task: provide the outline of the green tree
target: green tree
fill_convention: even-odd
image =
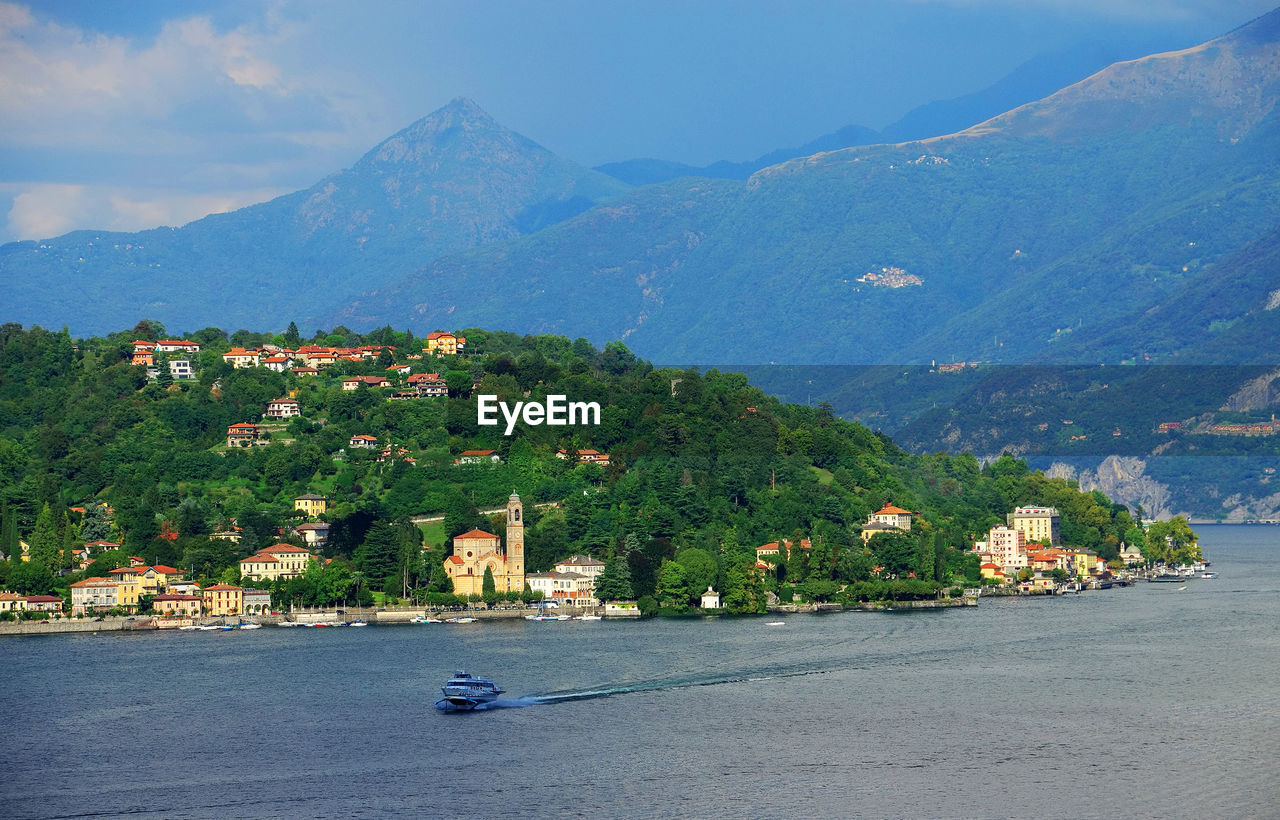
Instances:
[[[727,611],[734,614],[756,613],[765,611],[765,607],[767,595],[754,568],[749,561],[736,561],[728,566],[725,573],[725,583],[722,604]]]
[[[62,538],[56,526],[53,513],[48,503],[44,503],[37,517],[29,543],[29,556],[31,562],[36,562],[48,568],[57,568],[59,564],[58,550],[60,549]]]
[[[1202,558],[1197,535],[1182,516],[1176,516],[1166,522],[1154,522],[1146,532],[1144,556],[1150,561],[1178,565],[1192,564]]]
[[[496,595],[496,584],[491,567],[486,566],[482,581],[482,596],[487,595]]]
[[[48,566],[33,560],[28,562],[21,562],[10,570],[9,585],[13,592],[23,595],[43,595],[52,594],[54,589],[54,577]]]
[[[910,533],[903,531],[895,532],[880,532],[873,535],[868,542],[873,558],[883,569],[884,575],[895,577],[904,575],[916,566],[918,542]]]
[[[595,586],[595,597],[600,601],[617,600],[627,600],[632,598],[633,594],[629,566],[622,556],[613,555],[605,560],[605,568],[597,578]]]
[[[427,591],[431,593],[453,593],[453,584],[451,579],[445,570],[442,564],[437,563],[432,566],[430,577],[427,586]]]
[[[155,383],[160,387],[167,388],[172,385],[174,381],[169,364],[169,358],[167,353],[163,351],[157,351],[153,357],[153,365],[157,371]]]
[[[682,608],[687,607],[691,596],[687,574],[684,568],[678,561],[667,560],[662,563],[658,575],[657,586],[654,594],[663,607]]]
[[[371,526],[362,542],[353,555],[354,566],[369,579],[371,584],[380,589],[384,588],[389,578],[394,580],[395,587],[399,589],[400,581],[398,571],[401,553],[395,528],[380,520]]]
[[[82,542],[86,543],[107,540],[110,534],[110,522],[107,515],[105,505],[95,502],[90,502],[85,505],[85,512],[80,527],[79,537]]]
[[[718,572],[718,566],[714,557],[706,551],[698,548],[687,548],[678,552],[675,559],[685,571],[685,578],[684,583],[690,597],[697,597],[709,587],[714,585]]]

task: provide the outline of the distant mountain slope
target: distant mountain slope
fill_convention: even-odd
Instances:
[[[1278,11],[1200,47],[1114,65],[1062,91],[953,135],[915,143],[858,147],[789,161],[757,172],[747,183],[726,182],[696,208],[679,212],[641,192],[517,242],[426,266],[397,289],[370,296],[339,316],[425,327],[494,324],[490,287],[505,282],[503,313],[512,330],[545,328],[571,314],[591,319],[576,325],[600,340],[622,336],[642,354],[663,362],[800,363],[920,362],[968,359],[1023,361],[1062,356],[1068,341],[1135,325],[1135,315],[1218,278],[1220,263],[1280,223],[1280,152]],[[640,284],[612,274],[639,261],[634,250],[655,245],[626,232],[663,224],[662,276],[645,280],[645,313],[616,308],[633,303]],[[407,310],[403,299],[386,300],[388,292],[428,292],[443,286],[473,299]],[[1121,335],[1110,348],[1118,358],[1130,358],[1147,346],[1137,334]],[[597,227],[606,212],[628,212],[603,244]],[[540,300],[553,291],[573,300],[551,306]],[[546,285],[526,294],[518,285],[528,278]],[[676,242],[686,232],[698,241]]]
[[[1122,51],[1121,46],[1104,43],[1088,43],[1068,50],[1039,55],[1020,65],[988,88],[952,99],[936,101],[917,107],[881,131],[881,142],[893,143],[918,140],[957,132],[1022,105],[1048,96],[1097,72],[1122,59],[1138,56],[1146,51]]]
[[[654,184],[684,177],[701,177],[745,180],[759,170],[795,158],[857,146],[913,141],[956,132],[1047,95],[1078,81],[1127,56],[1117,46],[1101,43],[1091,43],[1064,51],[1041,55],[1022,64],[988,88],[952,99],[934,101],[917,107],[881,131],[856,125],[850,125],[795,147],[775,150],[754,160],[740,162],[720,161],[704,166],[647,158],[619,161],[597,166],[597,170],[632,185]]]
[[[742,183],[709,179],[689,179],[641,188],[615,205],[603,205],[532,236],[478,248],[475,252],[442,258],[396,283],[367,294],[326,318],[327,324],[367,327],[389,322],[425,329],[481,326],[481,320],[522,332],[544,332],[611,340],[644,325],[652,317],[665,315],[664,293],[706,236],[715,234],[728,200],[735,196]]]
[[[230,213],[210,216],[178,229],[163,228],[131,234],[82,231],[39,242],[12,243],[0,248],[0,293],[7,308],[5,320],[72,325],[75,332],[101,332],[149,317],[186,330],[214,324],[228,328],[281,326],[291,319],[314,323],[319,303],[374,288],[440,255],[536,231],[628,189],[623,183],[565,160],[500,125],[469,100],[458,99],[382,142],[347,170],[329,176],[311,188]]]
[[[655,184],[685,177],[697,177],[745,180],[759,170],[791,159],[854,146],[876,144],[885,140],[873,129],[855,125],[850,125],[794,148],[778,149],[753,160],[741,162],[719,161],[706,166],[693,166],[682,163],[647,158],[615,162],[597,166],[597,170],[632,185]]]

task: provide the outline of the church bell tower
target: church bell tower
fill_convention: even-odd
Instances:
[[[510,496],[507,506],[506,539],[506,550],[507,568],[510,575],[510,590],[522,591],[525,583],[524,530],[522,503],[518,495],[514,493]]]

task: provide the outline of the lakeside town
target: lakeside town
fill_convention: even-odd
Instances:
[[[455,597],[426,607],[409,604],[354,611],[355,620],[344,620],[348,610],[291,606],[283,599],[288,581],[304,574],[311,565],[332,562],[306,547],[281,542],[239,560],[240,583],[201,584],[173,566],[146,565],[141,557],[130,555],[129,566],[70,584],[70,601],[54,595],[23,595],[0,591],[0,635],[5,621],[30,620],[102,623],[109,615],[122,627],[133,629],[253,628],[262,624],[328,626],[400,623],[473,622],[482,618],[524,617],[533,620],[597,619],[601,617],[639,617],[642,613],[636,600],[603,600],[599,592],[617,588],[617,580],[600,585],[607,563],[581,554],[559,560],[549,572],[524,571],[523,504],[513,493],[506,508],[506,538],[476,528],[452,538],[452,552],[442,563]],[[961,597],[938,595],[937,602],[950,606],[973,605],[982,594],[1060,594],[1143,581],[1181,580],[1196,577],[1215,577],[1200,559],[1191,567],[1150,567],[1142,552],[1126,547],[1109,563],[1090,549],[1062,546],[1059,511],[1050,507],[1019,507],[1008,514],[1007,524],[991,528],[985,540],[974,542],[972,552],[979,562],[982,587],[966,589]],[[780,539],[756,547],[754,570],[762,577],[772,573],[796,551],[812,551],[811,539]],[[883,533],[911,531],[914,513],[888,503],[862,523],[861,536],[864,543]],[[769,612],[789,612],[843,609],[841,605],[802,604],[798,594],[789,602],[770,595]],[[311,522],[298,525],[289,533],[320,549],[325,545],[328,524]],[[80,569],[91,566],[95,552],[119,549],[119,543],[94,541],[72,551]],[[698,596],[701,614],[722,614],[721,595],[711,586]],[[298,510],[322,516],[326,499],[310,494],[294,499]],[[230,531],[212,536],[235,543],[238,533]],[[23,540],[20,561],[30,561],[29,546]],[[466,614],[440,619],[431,616],[464,610]],[[878,576],[886,567],[873,566]]]
[[[206,329],[179,340],[153,322],[108,337],[73,340],[67,334],[5,326],[13,378],[3,389],[12,420],[0,448],[8,460],[0,502],[0,623],[121,618],[166,628],[237,619],[291,622],[316,613],[363,612],[380,621],[464,612],[461,617],[638,616],[971,606],[984,594],[1046,594],[1127,582],[1156,566],[1195,563],[1199,550],[1185,522],[1142,522],[1123,505],[1035,471],[1010,455],[982,464],[973,456],[913,455],[826,408],[785,404],[751,386],[741,374],[655,368],[615,342],[599,350],[585,340],[484,331],[432,332],[422,339],[387,327],[362,336],[340,328],[304,339],[295,326],[276,334]],[[506,425],[485,426],[482,401],[527,408],[563,397],[604,410],[585,424],[545,425],[506,411]]]

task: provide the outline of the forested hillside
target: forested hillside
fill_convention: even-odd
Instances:
[[[311,601],[340,600],[379,589],[398,595],[449,592],[438,571],[452,536],[475,527],[503,535],[503,516],[484,517],[516,491],[526,505],[526,561],[531,572],[577,552],[611,560],[633,592],[677,611],[713,583],[732,611],[758,611],[770,591],[812,599],[875,594],[875,583],[921,584],[911,595],[976,580],[977,567],[964,550],[1017,504],[1049,504],[1061,509],[1063,540],[1113,559],[1121,540],[1134,541],[1128,510],[1006,457],[983,468],[972,455],[909,455],[885,437],[834,416],[829,408],[780,403],[732,372],[656,369],[614,341],[600,351],[584,340],[465,329],[466,353],[436,358],[412,334],[384,328],[362,336],[340,328],[305,341],[294,330],[274,336],[206,329],[189,337],[203,345],[191,380],[148,379],[146,367],[130,364],[135,340],[164,338],[164,328],[145,321],[130,331],[86,339],[10,323],[0,329],[0,551],[13,558],[27,541],[32,562],[0,562],[11,587],[64,590],[74,580],[118,566],[130,555],[182,569],[199,578],[236,581],[238,560],[279,541],[302,543],[293,528],[307,519],[293,508],[296,496],[318,493],[327,499],[329,579],[312,578]],[[603,406],[599,426],[516,426],[513,434],[477,425],[476,398],[483,393],[514,403],[557,394]],[[221,355],[233,346],[295,348],[307,344],[381,347],[376,358],[340,362],[314,376],[228,365]],[[911,533],[875,536],[865,547],[859,532],[867,516],[888,502],[919,513]],[[72,550],[92,540],[118,540],[123,547],[98,555],[86,572],[69,572]],[[430,372],[446,382],[448,396],[405,398],[408,375]],[[813,545],[786,553],[767,571],[756,568],[756,546],[781,539]],[[227,447],[227,427],[242,422],[261,423],[258,446]],[[296,398],[302,414],[287,421],[263,419],[268,401]],[[343,376],[387,374],[395,385],[343,390]],[[501,463],[458,463],[466,450],[494,450]],[[578,458],[587,449],[609,455],[608,467]],[[238,531],[239,544],[209,539],[215,531]],[[376,437],[373,448],[352,447],[355,436]],[[410,516],[443,518],[410,523]]]

